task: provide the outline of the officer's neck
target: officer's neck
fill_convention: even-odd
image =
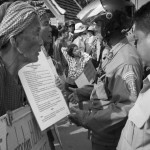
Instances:
[[[118,43],[124,38],[125,38],[125,35],[123,34],[117,33],[119,34],[115,33],[117,34],[113,34],[110,39],[109,41],[109,45],[112,47],[116,45]]]

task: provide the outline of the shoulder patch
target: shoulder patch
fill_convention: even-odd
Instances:
[[[127,86],[128,90],[129,90],[131,95],[133,96],[137,96],[136,82],[135,84],[135,82],[137,78],[136,77],[134,73],[135,72],[130,71],[128,72],[123,76],[123,80],[124,80]]]

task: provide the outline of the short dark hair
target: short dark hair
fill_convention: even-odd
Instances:
[[[91,30],[87,30],[87,32],[89,32],[93,35],[95,35],[95,32]]]
[[[143,32],[148,33],[150,32],[150,2],[149,2],[145,4],[140,8],[140,9],[135,12],[134,19],[135,23],[137,27],[138,28],[143,31]]]
[[[68,48],[67,52],[68,54],[68,55],[74,58],[74,54],[73,53],[74,47],[77,47],[77,45],[72,43],[73,44],[68,45],[67,49]]]
[[[68,32],[67,28],[64,26],[63,25],[59,31],[58,29],[59,36],[62,36],[63,33]]]

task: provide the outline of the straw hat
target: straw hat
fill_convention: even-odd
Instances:
[[[86,31],[86,25],[85,25],[81,23],[77,23],[76,25],[75,23],[75,29],[74,33],[80,33]]]

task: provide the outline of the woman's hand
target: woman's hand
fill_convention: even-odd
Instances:
[[[73,88],[69,87],[69,90],[73,92],[74,93],[72,93],[68,96],[69,102],[74,103],[72,104],[77,104],[79,101],[79,99],[77,95],[76,88]]]

